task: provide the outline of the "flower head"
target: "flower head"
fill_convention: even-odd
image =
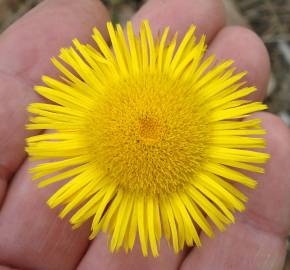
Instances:
[[[242,172],[246,170],[263,174],[263,169],[259,165],[268,160],[268,154],[249,149],[265,147],[264,133],[259,119],[240,120],[252,113],[265,109],[266,105],[243,98],[255,91],[255,87],[246,87],[241,80],[246,73],[235,73],[231,59],[216,65],[214,55],[204,59],[206,47],[204,35],[197,42],[194,32],[196,28],[192,25],[178,46],[175,36],[169,40],[167,27],[159,38],[153,38],[148,22],[143,21],[138,37],[133,32],[131,22],[127,23],[126,36],[120,25],[107,24],[112,50],[107,44],[98,30],[94,29],[93,37],[98,49],[73,40],[74,48],[61,49],[58,59],[51,60],[62,73],[59,80],[44,76],[43,80],[46,86],[36,86],[35,90],[53,103],[32,103],[28,109],[33,115],[27,129],[48,129],[49,133],[33,136],[27,139],[27,151],[32,160],[42,160],[39,164],[32,168],[33,179],[40,179],[39,187],[61,181],[66,182],[48,201],[49,207],[64,206],[59,216],[64,217],[74,210],[70,223],[76,228],[91,219],[91,239],[95,238],[100,230],[107,233],[110,239],[110,248],[113,252],[123,246],[126,251],[131,250],[138,234],[143,254],[147,255],[149,245],[154,257],[158,255],[160,239],[164,236],[177,253],[185,246],[201,245],[198,228],[210,237],[214,234],[208,218],[221,230],[234,221],[233,212],[243,210],[247,198],[236,186],[241,184],[251,188],[255,187],[256,181]]]

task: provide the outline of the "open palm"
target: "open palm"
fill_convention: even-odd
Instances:
[[[230,226],[225,234],[216,233],[216,238],[210,240],[201,234],[203,245],[201,249],[191,248],[175,256],[165,242],[161,242],[160,255],[157,259],[143,257],[137,244],[132,254],[125,255],[123,251],[112,255],[107,248],[107,241],[104,235],[100,235],[92,242],[88,241],[89,223],[76,231],[72,231],[70,224],[59,219],[57,215],[58,211],[49,209],[45,202],[57,187],[53,186],[38,191],[27,171],[29,165],[24,150],[25,138],[32,134],[26,131],[24,127],[27,120],[26,106],[41,99],[32,90],[33,85],[40,83],[41,74],[53,76],[56,71],[48,60],[52,56],[57,55],[59,48],[69,46],[73,38],[77,37],[83,42],[89,42],[92,27],[96,25],[106,37],[105,24],[109,20],[108,13],[99,1],[91,0],[46,0],[12,26],[0,36],[0,152],[0,270],[9,269],[64,270],[73,269],[85,270],[100,269],[191,269],[202,270],[206,269],[265,270],[278,270],[282,268],[286,252],[286,238],[290,224],[290,168],[288,158],[290,154],[290,131],[277,117],[267,113],[258,113],[267,132],[267,150],[272,156],[266,167],[266,174],[255,176],[258,181],[258,187],[255,191],[244,190],[250,199],[245,212],[238,216],[236,224]],[[142,19],[148,18],[155,34],[165,26],[170,25],[173,30],[184,34],[190,24],[197,24],[198,34],[206,33],[210,53],[215,53],[218,59],[233,59],[238,69],[250,71],[247,77],[248,84],[257,86],[259,90],[251,97],[255,100],[262,100],[264,96],[269,74],[269,62],[267,53],[262,43],[256,35],[249,30],[239,27],[225,27],[222,2],[218,0],[149,0],[132,19],[134,25],[138,26]]]

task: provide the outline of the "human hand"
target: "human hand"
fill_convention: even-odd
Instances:
[[[176,256],[162,241],[159,258],[144,258],[137,244],[130,255],[125,255],[123,251],[112,255],[108,250],[105,236],[100,234],[91,244],[87,239],[90,231],[89,224],[73,232],[69,223],[61,220],[57,216],[58,210],[50,210],[45,203],[56,187],[52,186],[42,190],[37,190],[36,185],[30,181],[30,176],[27,171],[29,166],[23,149],[25,137],[32,135],[23,129],[27,119],[26,108],[29,103],[39,101],[40,97],[31,90],[33,86],[40,83],[40,75],[45,74],[53,76],[56,71],[49,62],[49,58],[57,54],[59,49],[70,45],[72,38],[77,37],[83,42],[89,42],[92,27],[96,25],[106,37],[105,24],[109,19],[106,10],[99,2],[92,0],[52,0],[46,1],[21,19],[0,36],[0,95],[1,99],[0,148],[2,153],[0,160],[0,198],[2,202],[0,214],[0,270],[14,267],[20,269],[58,270],[75,269],[183,269],[228,269],[271,270],[282,269],[286,248],[285,242],[290,223],[290,183],[289,179],[290,171],[287,160],[290,153],[289,130],[277,117],[267,113],[259,113],[258,117],[262,119],[264,128],[268,130],[266,151],[273,156],[266,165],[266,175],[254,175],[258,182],[257,190],[245,191],[250,199],[245,212],[238,216],[236,224],[230,226],[224,234],[217,232],[215,239],[208,239],[202,235],[203,246],[199,249],[189,249]],[[198,35],[205,32],[209,46],[209,53],[215,53],[218,59],[233,59],[240,69],[249,71],[247,78],[248,84],[257,86],[259,90],[251,96],[256,100],[263,99],[269,74],[269,61],[265,48],[257,36],[250,31],[239,27],[224,27],[224,16],[221,2],[216,0],[174,1],[151,0],[131,19],[136,27],[144,18],[148,18],[155,34],[165,26],[170,25],[173,32],[178,31],[183,35],[191,23],[197,24]]]

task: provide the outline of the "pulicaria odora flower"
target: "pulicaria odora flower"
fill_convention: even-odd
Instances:
[[[266,105],[244,98],[257,89],[246,85],[241,80],[247,72],[237,73],[232,66],[233,61],[229,60],[216,64],[214,56],[205,57],[206,45],[204,35],[197,41],[194,33],[196,28],[192,25],[178,46],[177,35],[169,40],[169,28],[165,28],[161,35],[153,37],[148,22],[144,21],[137,36],[133,33],[131,21],[127,23],[126,34],[120,25],[107,24],[111,47],[106,42],[98,30],[94,29],[93,38],[97,46],[81,44],[77,39],[73,40],[74,47],[62,49],[57,59],[53,57],[52,62],[61,73],[58,80],[44,76],[43,81],[46,86],[36,86],[35,91],[51,102],[45,103],[32,103],[28,109],[33,115],[27,128],[31,130],[49,130],[43,134],[27,138],[27,151],[31,159],[41,161],[31,169],[34,180],[39,179],[39,187],[63,181],[63,185],[48,201],[48,205],[52,208],[63,204],[63,209],[60,214],[62,218],[70,213],[70,222],[75,229],[87,221],[91,223],[90,239],[95,238],[101,230],[110,238],[109,247],[112,252],[123,246],[126,251],[132,250],[138,236],[144,257],[150,249],[154,257],[158,255],[160,240],[164,237],[177,253],[186,246],[201,246],[199,231],[213,237],[213,225],[223,232],[226,225],[234,222],[233,212],[244,210],[247,198],[238,188],[241,184],[253,189],[257,182],[243,172],[263,173],[262,165],[270,155],[250,149],[264,148],[265,142],[262,136],[266,132],[261,128],[259,119],[251,118],[243,119],[252,113],[265,109]]]

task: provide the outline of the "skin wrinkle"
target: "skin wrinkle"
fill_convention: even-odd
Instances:
[[[248,210],[247,212],[247,216],[241,215],[239,221],[250,226],[251,226],[257,230],[260,230],[279,238],[283,238],[284,239],[286,234],[288,233],[280,229],[278,224],[273,224],[273,221],[263,216],[257,212],[252,210]]]
[[[282,243],[284,243],[284,247],[286,248],[287,242],[287,235],[288,233],[279,229],[277,224],[273,225],[271,220],[267,218],[264,217],[256,212],[252,210],[248,211],[247,212],[247,216],[243,215],[241,215],[237,218],[237,222],[240,222],[242,225],[250,227],[250,228],[258,233],[264,234],[267,236],[273,237],[274,238]],[[286,250],[286,249],[282,250],[285,254]]]
[[[0,164],[0,180],[3,181],[1,180],[7,181],[11,176],[13,174],[11,170],[4,165],[2,164]]]
[[[1,207],[3,200],[4,202],[5,196],[5,192],[7,188],[9,179],[13,176],[13,172],[8,168],[5,165],[1,164],[0,165],[0,210],[1,212]]]
[[[281,267],[282,267],[283,263],[283,256],[280,256],[282,252],[285,256],[286,252],[286,238],[280,238],[276,237],[275,241],[273,241],[272,237],[269,233],[259,229],[258,227],[253,227],[251,224],[249,230],[253,230],[253,234],[260,235],[258,236],[262,239],[267,239],[263,241],[261,239],[260,243],[264,242],[264,245],[258,245],[255,256],[248,262],[249,265],[253,265],[253,261],[255,261],[259,262],[259,263],[255,269],[274,269],[280,269],[280,268],[276,268],[277,263]],[[268,245],[272,244],[271,247],[268,252],[265,252],[264,246],[266,241],[269,241]],[[242,225],[246,226],[250,226],[247,224],[243,224],[242,222]],[[247,268],[246,264],[244,268]],[[275,252],[270,252],[272,250]]]
[[[244,219],[241,224],[242,224],[245,226],[249,226],[250,228],[258,233],[263,234],[266,236],[270,237],[274,236],[277,242],[280,242],[280,246],[283,248],[281,250],[283,255],[284,252],[284,256],[286,256],[287,236],[287,234],[285,237],[285,234],[278,234],[275,232],[267,230],[260,226],[255,224],[255,222],[251,222],[250,219],[246,220],[247,219]],[[267,264],[271,264],[271,261],[273,266],[275,265],[275,260],[272,259],[276,257],[274,255],[273,257],[273,254],[268,254],[267,256],[266,254],[267,260],[265,258],[265,267]],[[279,252],[277,252],[276,256],[277,257],[279,257]],[[268,268],[270,269],[274,269],[276,268],[270,267]],[[279,258],[275,259],[277,260],[279,260]],[[280,259],[280,261],[284,261],[282,260]],[[282,256],[281,256],[282,258],[284,257]],[[264,268],[263,268],[261,269],[266,269]],[[282,268],[282,263],[281,266]]]

